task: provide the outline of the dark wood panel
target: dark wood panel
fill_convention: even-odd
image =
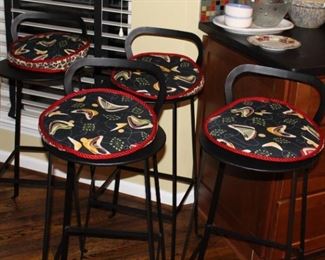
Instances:
[[[325,213],[324,209],[325,199],[325,191],[320,193],[308,195],[307,218],[306,229],[306,251],[313,252],[319,250],[319,247],[323,247],[325,239]],[[273,219],[272,224],[275,227],[274,232],[274,240],[281,242],[285,242],[287,226],[287,220],[289,204],[288,199],[277,201],[277,206],[278,210],[275,218]],[[301,208],[301,196],[296,199],[297,205],[295,213],[294,234],[294,244],[298,246],[299,236],[299,232]],[[273,250],[268,250],[267,257],[274,259],[279,259],[284,256],[281,252]]]
[[[233,168],[229,168],[225,177],[221,198],[219,215],[216,222],[230,227],[234,230],[254,234],[266,238],[283,240],[285,230],[279,223],[287,223],[287,217],[280,212],[280,203],[289,197],[290,187],[289,175],[285,174],[283,178],[270,179],[256,178],[256,176],[251,179],[245,178],[252,173]],[[211,39],[209,36],[204,36],[205,53],[204,64],[206,83],[198,104],[198,131],[200,132],[204,118],[214,110],[224,105],[224,81],[231,69],[240,64],[255,62],[238,52],[233,51]],[[265,77],[253,80],[250,76],[236,84],[236,97],[243,96],[259,95],[282,99],[298,107],[304,112],[311,115],[315,112],[315,108],[319,101],[317,93],[310,87],[281,80],[271,80]],[[200,206],[203,213],[207,214],[216,172],[217,162],[208,156],[201,157],[204,173],[200,193]],[[325,214],[325,207],[316,207],[320,215],[311,214],[309,220],[310,229],[309,231],[307,253],[325,250],[325,243],[322,243],[325,230],[320,233],[316,230],[317,224],[317,218]],[[321,195],[325,190],[325,161],[323,152],[320,162],[315,167],[310,175],[309,190],[310,195]],[[248,258],[252,257],[256,259],[279,259],[279,253],[274,254],[269,250],[249,244],[245,244],[231,241],[238,252]],[[300,185],[297,192],[301,192]],[[313,212],[313,207],[309,208]]]

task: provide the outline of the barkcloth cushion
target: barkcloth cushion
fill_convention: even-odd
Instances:
[[[166,100],[174,100],[182,97],[194,95],[198,93],[202,89],[204,82],[203,76],[198,65],[191,59],[185,56],[176,54],[156,53],[145,53],[139,54],[131,58],[133,60],[139,60],[152,63],[160,67],[166,78],[167,95]],[[112,81],[118,86],[139,96],[142,96],[149,99],[155,99],[159,90],[159,85],[156,79],[151,75],[145,72],[122,70],[123,71],[114,72],[112,76]]]
[[[86,56],[90,45],[89,41],[77,35],[60,32],[51,32],[49,33],[45,33],[19,38],[17,41],[13,42],[9,50],[8,57],[9,63],[20,69],[28,70],[37,72],[54,73],[63,72],[67,70],[71,63],[78,59]]]
[[[95,89],[82,90],[68,95],[54,103],[41,114],[39,122],[39,127],[41,135],[44,141],[50,145],[58,149],[75,155],[84,158],[97,160],[114,158],[130,154],[146,146],[152,141],[156,134],[158,127],[156,115],[151,107],[139,99],[127,93],[109,89],[97,88]]]
[[[296,110],[284,102],[278,100],[263,98],[247,98],[237,100],[229,104],[225,107],[209,116],[205,122],[204,127],[204,133],[211,141],[220,147],[241,155],[264,160],[284,162],[300,161],[314,156],[322,150],[324,144],[324,140],[317,126],[314,122],[301,112]]]

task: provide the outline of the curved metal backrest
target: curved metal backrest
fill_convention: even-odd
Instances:
[[[37,21],[44,22],[44,21],[53,23],[53,21],[63,21],[67,23],[67,26],[72,26],[81,29],[82,33],[82,34],[85,38],[87,35],[87,30],[85,22],[83,21],[81,17],[71,14],[64,14],[52,13],[33,11],[29,12],[28,10],[28,12],[18,15],[13,21],[11,27],[11,33],[13,41],[17,40],[18,38],[18,28],[21,23],[25,21]]]
[[[153,36],[171,38],[178,39],[191,42],[195,45],[198,51],[198,55],[196,61],[196,63],[200,66],[202,65],[203,57],[203,45],[201,39],[196,35],[194,33],[176,30],[170,29],[161,28],[153,27],[139,27],[135,29],[134,28],[126,38],[125,43],[125,48],[127,57],[129,58],[134,55],[133,54],[132,49],[132,44],[135,39],[141,36]]]
[[[91,57],[87,58],[80,59],[74,62],[65,73],[64,82],[64,88],[67,95],[73,91],[72,81],[73,77],[77,71],[81,68],[85,67],[102,68],[118,68],[135,70],[137,69],[148,72],[154,76],[158,80],[160,88],[157,98],[154,103],[154,109],[157,115],[159,115],[165,99],[166,95],[166,91],[165,78],[163,74],[159,68],[149,63],[140,61],[129,61],[124,59],[102,58],[98,58]]]
[[[314,76],[307,74],[301,73],[280,69],[258,65],[248,64],[244,64],[236,67],[229,73],[226,79],[225,86],[226,103],[232,102],[233,98],[233,88],[235,83],[239,78],[245,74],[251,74],[267,76],[293,81],[300,82],[308,85],[312,87],[317,90],[320,96],[320,103],[314,116],[314,121],[319,124],[324,116],[325,108],[325,84],[320,81],[319,79]]]

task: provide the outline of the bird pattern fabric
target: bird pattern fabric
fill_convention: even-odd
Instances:
[[[165,79],[167,91],[167,95],[166,100],[172,100],[197,94],[203,87],[204,81],[203,75],[199,66],[187,56],[177,54],[157,53],[142,53],[132,57],[131,60],[138,60],[148,62],[158,66],[165,75]],[[155,99],[159,90],[159,85],[156,79],[151,75],[142,71],[135,71],[124,70],[120,71],[115,71],[112,75],[112,81],[118,86],[137,95],[150,99]]]
[[[265,98],[254,98],[239,99],[222,108],[208,117],[204,124],[204,133],[212,142],[220,147],[238,154],[245,156],[264,160],[288,162],[303,160],[315,156],[323,149],[324,143],[323,137],[316,124],[303,113],[299,111],[282,101]]]
[[[8,54],[8,60],[12,65],[21,69],[33,71],[37,72],[52,73],[64,72],[76,59],[85,57],[89,51],[90,42],[81,36],[68,33],[58,32],[52,32],[48,33],[37,34],[20,38],[11,44]]]
[[[71,153],[82,158],[93,159],[109,159],[127,155],[133,153],[149,144],[155,136],[158,128],[157,119],[155,113],[151,107],[139,99],[131,95],[121,91],[104,88],[95,88],[80,91],[70,94],[55,102],[41,114],[39,121],[39,127],[42,138],[48,144],[66,152]]]

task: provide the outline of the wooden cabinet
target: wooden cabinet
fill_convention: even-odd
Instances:
[[[286,238],[287,217],[290,188],[290,175],[277,174],[255,173],[228,166],[221,193],[220,209],[215,222],[220,225],[240,232],[278,241],[283,243]],[[198,103],[198,131],[200,131],[202,120],[215,109],[224,105],[224,80],[231,69],[240,64],[247,63],[256,63],[255,61],[218,43],[205,35],[204,40],[205,51],[204,66],[206,80],[205,87]],[[318,165],[311,171],[308,188],[308,209],[306,233],[306,255],[325,249],[325,153],[323,153]],[[319,101],[317,93],[308,86],[297,87],[297,84],[281,80],[257,79],[248,78],[236,86],[236,96],[262,95],[282,99],[296,106],[311,115],[315,110],[315,105]],[[204,174],[200,189],[199,201],[201,210],[207,215],[212,190],[216,174],[217,162],[205,154],[199,159],[203,160],[203,170]],[[231,241],[238,253],[248,259],[281,259],[283,252],[276,250],[268,249],[251,244],[235,241]],[[298,195],[297,200],[294,238],[296,244],[299,236],[300,206],[301,200]],[[325,134],[325,120],[320,130]],[[301,181],[298,185],[298,194],[301,189]]]

